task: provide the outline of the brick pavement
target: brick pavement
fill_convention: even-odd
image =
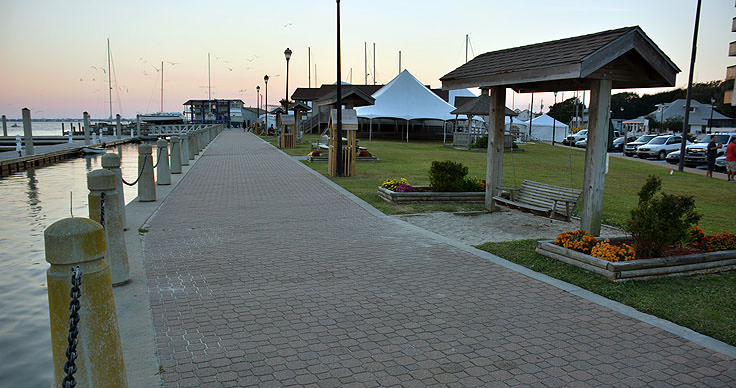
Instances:
[[[165,387],[380,387],[508,387],[597,387],[736,386],[736,362],[730,357],[709,350],[643,322],[628,317],[434,239],[414,229],[371,214],[287,157],[250,134],[226,130],[214,141],[153,217],[145,241],[146,266],[157,345]]]

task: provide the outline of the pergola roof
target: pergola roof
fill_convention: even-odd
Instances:
[[[590,80],[611,79],[613,89],[675,86],[675,76],[680,70],[651,40],[638,25],[586,35],[485,53],[450,72],[441,78],[443,89],[502,86],[509,87],[519,92],[536,92],[589,89]]]
[[[490,96],[484,92],[484,93],[477,97],[473,98],[469,98],[469,101],[465,102],[460,106],[451,112],[451,114],[460,114],[484,116],[488,116],[490,109]],[[518,114],[507,107],[505,109],[505,116],[518,116]]]
[[[368,94],[363,90],[352,85],[343,85],[341,92],[341,101],[343,105],[357,107],[371,105],[375,104],[375,98]],[[317,105],[335,105],[337,102],[337,92],[335,87],[333,89],[319,98],[316,102]]]
[[[292,95],[290,99],[297,101],[313,101],[322,99],[329,94],[333,94],[336,93],[336,85],[321,85],[321,88],[297,88]],[[351,88],[359,90],[368,96],[370,96],[385,85],[357,85],[343,84],[342,88],[344,92]]]
[[[289,105],[289,109],[295,111],[307,111],[311,110],[311,107],[303,103],[299,102],[294,102],[296,103],[292,103]]]

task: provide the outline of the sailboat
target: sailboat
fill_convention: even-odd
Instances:
[[[141,115],[141,121],[146,123],[166,125],[167,124],[180,124],[184,123],[184,115],[180,113],[174,112],[163,112],[164,81],[164,63],[162,60],[160,69],[161,77],[161,104],[159,113],[145,114]]]

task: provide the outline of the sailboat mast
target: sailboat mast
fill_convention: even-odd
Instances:
[[[208,100],[211,100],[211,76],[210,57],[210,53],[208,53]]]
[[[164,69],[163,60],[161,63],[161,110],[159,111],[163,112],[163,93],[164,77]]]
[[[111,76],[111,62],[110,47],[109,38],[107,38],[107,43],[108,65],[108,78],[109,100],[109,108],[110,114],[109,119],[112,120],[112,97]]]
[[[468,46],[469,36],[470,35],[466,34],[465,49],[465,63],[469,62],[468,61]]]
[[[375,86],[376,82],[376,61],[375,63],[376,45],[374,41],[373,46],[373,83]]]
[[[368,81],[367,62],[367,42],[364,42],[364,83],[366,86]]]

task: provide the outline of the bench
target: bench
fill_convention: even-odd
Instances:
[[[495,202],[512,207],[529,210],[533,212],[540,212],[551,218],[556,214],[560,214],[568,221],[570,221],[572,214],[575,210],[581,194],[581,190],[556,186],[528,180],[524,180],[519,188],[498,188],[512,193],[510,199],[499,196],[492,197]]]

